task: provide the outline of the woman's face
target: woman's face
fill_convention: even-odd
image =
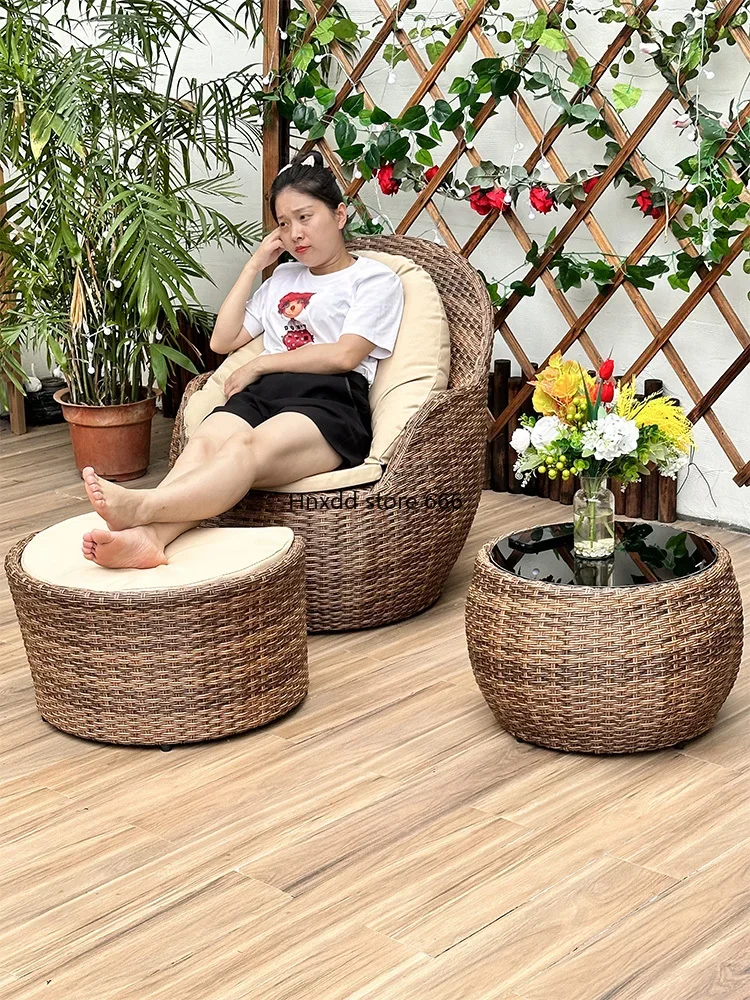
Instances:
[[[276,198],[275,207],[281,237],[285,247],[295,258],[309,266],[321,266],[340,253],[343,240],[342,230],[346,223],[347,213],[343,202],[334,212],[323,202],[309,194],[285,187]]]

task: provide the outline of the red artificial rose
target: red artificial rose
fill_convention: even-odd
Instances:
[[[510,199],[506,202],[507,193],[505,189],[501,188],[494,188],[487,193],[486,197],[491,206],[502,214],[508,212],[511,207],[511,203]]]
[[[468,200],[473,210],[482,215],[486,215],[491,212],[492,206],[486,195],[479,186],[473,186]]]
[[[610,358],[604,361],[600,367],[599,372],[599,376],[602,380],[607,381],[613,376],[615,362]]]
[[[439,167],[435,165],[426,170],[424,174],[425,180],[429,183],[438,171]]]
[[[529,198],[532,208],[541,214],[547,214],[553,209],[557,209],[555,198],[546,186],[540,185],[530,188]]]
[[[582,187],[586,195],[593,189],[600,180],[600,175],[589,178],[583,182]]]
[[[642,212],[644,216],[649,216],[656,219],[660,217],[663,213],[663,209],[655,206],[650,191],[643,190],[636,196],[635,203]]]
[[[377,172],[377,178],[382,192],[387,195],[392,195],[398,192],[401,184],[401,180],[393,176],[394,165],[390,163],[387,163],[379,168]]]
[[[612,382],[606,382],[602,384],[601,391],[601,402],[606,404],[611,403],[614,397],[615,388]]]

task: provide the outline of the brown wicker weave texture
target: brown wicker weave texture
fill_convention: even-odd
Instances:
[[[604,589],[564,586],[522,580],[495,567],[489,556],[493,541],[479,551],[466,603],[466,630],[471,663],[478,686],[501,725],[518,739],[554,749],[592,753],[624,753],[669,747],[709,731],[740,670],[743,640],[742,600],[727,549],[711,540],[718,553],[717,561],[704,572],[675,581],[627,588]]]
[[[259,726],[289,711],[305,697],[308,687],[304,584],[304,542],[298,538],[281,561],[258,573],[194,587],[142,592],[94,592],[49,585],[29,576],[21,567],[21,555],[32,534],[16,543],[6,556],[5,567],[33,678],[38,709],[44,719],[58,728],[78,736],[118,744],[160,745],[184,743],[223,737]]]
[[[287,525],[307,542],[308,630],[348,630],[376,626],[409,617],[429,607],[438,598],[467,537],[483,488],[486,426],[486,378],[494,335],[491,301],[481,278],[463,257],[435,244],[411,237],[388,236],[351,240],[347,245],[351,251],[370,249],[408,256],[430,273],[441,295],[451,329],[451,366],[448,390],[435,394],[410,420],[380,482],[344,493],[356,496],[358,507],[344,511],[323,507],[340,493],[302,494],[303,509],[291,509],[301,496],[252,490],[237,506],[210,523],[225,525]],[[187,399],[210,377],[206,373],[190,382],[176,419],[170,455],[172,465],[185,445],[183,412]],[[371,505],[378,498],[416,498],[416,509],[381,509]],[[427,506],[432,500],[459,497],[460,506]]]

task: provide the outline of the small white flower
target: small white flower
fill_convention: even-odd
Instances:
[[[512,196],[510,192],[506,192],[503,202],[506,205],[510,205],[512,202]]]
[[[731,123],[729,118],[727,117],[722,117],[719,122],[722,127],[726,129],[730,127]]]
[[[163,339],[163,335],[161,332],[157,332],[155,336],[157,341],[161,341]]]
[[[674,449],[664,462],[659,463],[659,471],[661,475],[674,479],[676,479],[678,472],[688,464],[688,456],[685,454]]]
[[[288,37],[288,33],[280,28],[279,31],[279,35],[282,40],[286,40]]]
[[[683,129],[689,127],[692,123],[690,116],[686,114],[677,117],[672,123],[673,127],[679,129]]]
[[[584,426],[582,434],[582,453],[585,458],[591,455],[598,461],[612,461],[622,456],[630,454],[637,448],[639,437],[638,427],[633,420],[628,420],[614,413],[609,413]]]
[[[379,224],[381,220],[379,216],[376,215],[372,217],[372,224],[375,225]]]
[[[353,173],[353,177],[356,178],[361,178],[362,174],[358,167],[355,167]]]
[[[706,79],[710,80],[714,79],[715,75],[714,71],[706,70],[704,72]]]
[[[539,419],[531,430],[530,439],[532,445],[537,449],[545,449],[559,437],[563,428],[561,421],[555,416],[544,416]]]
[[[53,368],[52,373],[54,377],[58,378],[62,378],[63,374],[62,369],[58,366],[57,366]]]
[[[387,81],[390,85],[396,82],[396,74],[392,71],[388,73]]]
[[[512,449],[516,451],[519,455],[524,453],[531,444],[531,434],[527,427],[518,427],[514,432],[511,438],[510,444]]]
[[[93,365],[89,365],[88,368],[88,372],[89,374],[93,374],[95,373],[95,369]]]
[[[524,144],[519,142],[516,142],[514,146],[514,151],[518,152],[523,150],[524,148]]]
[[[528,217],[531,221],[532,220],[536,218],[536,213],[532,211],[530,211]]]
[[[642,43],[639,47],[641,52],[646,55],[653,55],[659,52],[660,47],[657,43],[653,42]]]

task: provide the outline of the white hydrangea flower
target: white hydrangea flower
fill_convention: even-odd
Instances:
[[[669,478],[676,479],[678,472],[688,464],[688,455],[678,451],[677,449],[671,449],[667,459],[659,463],[659,471],[661,475]]]
[[[614,413],[609,413],[586,425],[582,433],[582,453],[584,457],[594,456],[597,461],[605,461],[609,462],[635,451],[638,445],[639,431],[634,421],[626,419]]]
[[[557,416],[544,416],[537,421],[531,432],[531,444],[537,449],[545,449],[556,440],[560,436],[564,426]]]
[[[510,445],[519,455],[524,453],[531,444],[531,434],[527,427],[518,427],[514,432],[511,438]]]

